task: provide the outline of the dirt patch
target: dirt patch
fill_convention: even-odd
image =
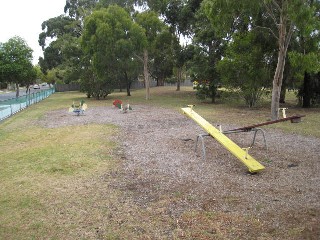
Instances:
[[[120,199],[128,207],[116,208],[114,214],[126,216],[124,212],[131,208],[130,218],[123,217],[122,225],[132,226],[135,221],[141,221],[138,227],[131,228],[131,237],[139,239],[169,239],[173,238],[190,239],[233,239],[237,238],[264,239],[317,239],[320,235],[320,174],[320,163],[319,159],[320,139],[284,133],[278,130],[265,129],[268,148],[266,151],[261,134],[257,137],[255,146],[250,150],[250,154],[267,168],[256,175],[249,174],[245,166],[234,157],[213,139],[209,137],[205,137],[206,149],[206,160],[202,158],[200,146],[195,153],[195,138],[204,132],[196,123],[181,113],[162,108],[140,105],[134,106],[134,110],[124,114],[111,107],[103,107],[89,108],[85,115],[77,116],[64,110],[52,111],[39,122],[46,127],[53,128],[68,125],[81,125],[94,123],[103,124],[114,124],[120,127],[119,135],[113,137],[121,146],[116,153],[122,160],[120,169],[112,177],[113,181],[107,181],[110,188],[122,192]],[[253,137],[253,133],[227,135],[242,147],[249,146]],[[96,180],[98,184],[111,177],[101,175]],[[100,202],[108,194],[99,188]],[[241,126],[231,126],[225,125],[223,130]],[[158,223],[151,226],[147,222]]]

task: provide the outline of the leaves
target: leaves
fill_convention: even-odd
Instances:
[[[1,74],[0,76],[0,80],[6,82],[12,82],[18,84],[23,84],[35,80],[36,76],[36,72],[32,64],[32,53],[33,51],[22,38],[17,36],[8,40],[7,42],[0,45],[0,70]]]
[[[85,53],[88,57],[95,75],[94,82],[96,88],[95,93],[100,92],[102,88],[112,90],[115,84],[117,79],[123,79],[126,83],[131,82],[133,78],[138,76],[136,64],[136,57],[143,49],[146,44],[146,38],[144,30],[136,23],[132,19],[128,12],[124,9],[116,5],[112,5],[107,8],[103,8],[94,12],[85,19],[84,32],[81,40],[81,44]]]

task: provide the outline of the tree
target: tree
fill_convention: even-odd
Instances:
[[[285,66],[285,63],[288,47],[289,46],[294,29],[294,11],[300,12],[296,5],[299,5],[300,0],[296,1],[289,2],[289,0],[283,0],[279,2],[274,0],[265,2],[265,6],[269,16],[272,20],[277,29],[278,32],[272,31],[278,42],[278,60],[276,69],[274,74],[272,91],[271,114],[271,120],[275,120],[279,118],[279,107],[281,90],[283,78],[283,74]]]
[[[39,36],[39,45],[44,49],[44,58],[39,58],[39,63],[43,72],[45,73],[49,70],[53,69],[59,76],[63,76],[63,82],[67,83],[77,81],[79,81],[81,72],[83,68],[82,63],[83,53],[80,44],[80,38],[82,34],[84,22],[84,18],[92,13],[98,2],[97,0],[67,0],[64,10],[65,14],[47,20],[42,23],[42,32]]]
[[[15,36],[17,37],[10,38],[6,43],[0,44],[0,74],[1,72],[0,78],[4,81],[14,83],[16,87],[16,97],[20,96],[19,95],[19,85],[29,83],[36,79],[36,73],[33,67],[32,62],[32,53],[33,51],[21,37]]]
[[[146,12],[138,13],[136,16],[136,20],[139,25],[145,30],[146,43],[144,48],[143,51],[143,64],[144,68],[143,71],[145,80],[146,94],[146,100],[149,100],[150,96],[150,86],[149,71],[150,73],[149,66],[149,58],[150,52],[153,56],[154,50],[154,44],[157,39],[157,38],[162,31],[165,27],[163,23],[160,20],[158,16],[155,12],[151,11],[144,11]]]
[[[81,67],[81,61],[83,54],[80,45],[80,38],[82,30],[82,25],[81,20],[62,15],[43,22],[42,26],[43,32],[39,36],[39,43],[42,47],[44,51],[44,58],[39,58],[39,63],[43,72],[47,73],[48,70],[55,69],[56,72],[61,72],[57,75],[63,76],[63,82],[66,83],[77,81],[80,79]],[[48,41],[50,45],[46,46],[46,45]],[[51,39],[49,42],[47,39]]]
[[[193,27],[193,31],[194,35],[192,41],[194,48],[194,54],[192,60],[189,62],[190,66],[189,70],[192,80],[195,80],[200,83],[205,82],[207,83],[199,84],[200,88],[199,97],[203,99],[207,97],[211,98],[212,103],[214,103],[217,95],[217,88],[221,81],[220,79],[220,75],[216,69],[217,64],[221,59],[226,47],[226,41],[217,36],[216,32],[211,23],[207,18],[203,11],[203,9],[199,9],[196,13],[194,20]]]
[[[43,31],[39,34],[39,38],[38,42],[44,52],[44,58],[40,58],[39,61],[41,67],[44,73],[45,71],[55,68],[62,64],[64,55],[62,50],[68,48],[62,43],[69,43],[73,41],[63,41],[63,37],[67,34],[75,37],[79,37],[78,33],[79,29],[72,28],[69,26],[74,25],[74,20],[67,16],[60,15],[60,16],[49,19],[43,22],[41,26]],[[46,46],[48,41],[50,45]],[[50,40],[49,42],[48,37]]]
[[[307,108],[311,107],[311,101],[314,97],[316,89],[314,89],[313,79],[316,81],[315,75],[320,72],[320,60],[319,49],[318,51],[310,52],[304,51],[304,53],[294,52],[289,53],[289,58],[291,63],[296,70],[296,75],[298,79],[302,79],[302,86],[300,87],[298,96],[302,98],[302,107]],[[313,46],[317,48],[319,47]]]
[[[173,55],[174,71],[176,76],[176,80],[177,86],[176,91],[180,91],[180,86],[184,75],[185,76],[187,75],[182,73],[186,72],[185,69],[186,63],[192,58],[193,54],[193,53],[192,49],[187,46],[181,46],[177,38],[174,38],[172,43],[173,51]]]
[[[133,22],[128,12],[116,5],[112,5],[107,8],[103,8],[94,12],[89,16],[85,20],[84,30],[81,43],[85,54],[90,64],[90,69],[92,70],[94,83],[96,87],[94,91],[96,98],[101,98],[101,92],[107,93],[114,89],[115,81],[121,74],[126,81],[132,80],[132,78],[127,76],[133,72],[131,67],[135,67],[134,60],[142,51],[146,42],[144,31],[137,23]]]
[[[145,4],[149,6],[153,10],[158,12],[164,20],[164,21],[168,26],[171,33],[175,38],[173,38],[171,43],[173,58],[171,59],[176,73],[177,92],[180,90],[180,84],[183,70],[185,66],[187,60],[186,49],[183,43],[181,45],[180,41],[184,36],[191,35],[191,29],[190,25],[193,21],[195,11],[199,8],[201,0],[192,0],[188,1],[182,0],[174,0],[170,1],[166,0],[159,0],[157,1],[145,1]]]
[[[55,68],[48,70],[46,74],[45,75],[45,81],[49,84],[63,84],[63,76],[60,75],[60,70],[56,70]]]
[[[157,81],[157,86],[164,86],[165,79],[172,76],[173,72],[174,59],[173,56],[173,49],[172,44],[174,36],[170,33],[168,29],[167,28],[158,34],[152,46],[153,52],[153,59],[152,63],[150,67],[151,76]]]
[[[231,38],[234,32],[241,27],[242,23],[251,21],[257,17],[262,12],[265,19],[264,22],[269,24],[263,26],[251,25],[248,30],[250,31],[256,28],[263,28],[270,32],[277,40],[277,52],[278,50],[277,65],[274,74],[272,91],[271,114],[271,119],[274,120],[278,118],[278,112],[280,96],[286,57],[288,48],[294,31],[303,27],[308,28],[315,17],[311,13],[315,10],[309,5],[307,0],[269,0],[259,1],[245,0],[240,2],[235,0],[226,1],[222,0],[204,0],[204,6],[206,14],[212,21],[215,27],[222,37]]]
[[[69,17],[75,20],[80,21],[79,23],[83,23],[84,18],[92,13],[93,9],[96,7],[99,2],[105,2],[102,0],[66,0],[66,4],[64,8],[64,12],[69,15]]]
[[[246,102],[249,107],[253,107],[265,91],[267,87],[271,87],[269,81],[271,74],[270,67],[266,57],[266,52],[264,51],[262,42],[256,42],[256,36],[254,32],[252,32],[243,36],[240,34],[234,37],[234,41],[230,43],[225,55],[224,59],[219,62],[217,70],[218,69],[222,77],[222,84],[233,89],[239,89]]]
[[[37,80],[39,79],[43,80],[45,79],[45,75],[43,74],[39,65],[35,65],[34,67],[33,65],[33,69],[30,73],[25,79],[24,82],[25,87],[26,85],[26,93],[27,93],[30,87],[30,85],[34,84],[36,79]]]
[[[318,16],[317,21],[310,21],[312,17],[308,17],[300,20],[301,27],[296,31],[295,38],[296,47],[289,53],[289,57],[290,63],[294,68],[296,75],[298,79],[303,79],[302,84],[299,90],[298,96],[302,99],[302,107],[307,108],[311,106],[312,101],[315,97],[317,91],[315,82],[317,81],[316,74],[320,72],[320,56],[319,52],[320,48],[319,42],[320,36],[319,29],[320,25],[320,21],[319,16],[320,12],[320,1],[309,1],[310,6],[316,10],[308,13]],[[306,23],[305,21],[309,21]]]

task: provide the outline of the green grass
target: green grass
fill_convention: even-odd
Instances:
[[[146,101],[144,89],[132,91],[132,97],[127,97],[125,92],[114,92],[103,100],[87,99],[85,94],[76,92],[62,93],[56,93],[43,101],[24,110],[0,123],[0,147],[1,151],[0,168],[0,239],[72,239],[80,238],[77,234],[77,222],[90,226],[96,226],[102,217],[101,212],[105,215],[115,214],[112,210],[102,207],[114,204],[120,209],[126,205],[118,202],[118,191],[109,188],[109,182],[113,179],[107,174],[117,170],[118,164],[112,153],[118,146],[109,138],[118,131],[117,127],[110,125],[91,124],[80,126],[68,126],[51,129],[40,126],[37,121],[50,111],[58,109],[68,109],[73,101],[77,102],[84,99],[90,108],[96,106],[112,106],[113,99],[120,99],[125,103],[129,103],[134,107],[138,104],[147,104],[175,110],[180,113],[180,108],[190,104],[196,104],[195,110],[209,121],[213,123],[234,124],[240,126],[266,121],[269,117],[269,104],[267,99],[260,103],[258,107],[251,109],[246,108],[243,102],[235,95],[229,103],[226,99],[218,99],[216,105],[196,100],[194,90],[189,87],[182,87],[180,91],[176,91],[174,87],[160,87],[151,89],[151,99]],[[319,109],[310,109],[306,110],[296,107],[294,95],[289,95],[285,107],[289,107],[288,115],[295,113],[307,115],[300,124],[283,123],[275,124],[268,127],[277,128],[289,132],[317,137],[320,137],[318,129],[320,116]],[[121,236],[131,236],[127,227],[117,224],[130,216],[117,216],[115,222],[103,227],[110,239],[117,239]],[[194,236],[203,234],[224,236],[196,224]],[[92,179],[105,175],[104,185],[96,185]],[[212,219],[201,215],[196,217],[211,224]],[[141,212],[140,216],[149,219],[148,213]],[[153,220],[153,223],[161,224],[161,218]],[[95,198],[103,199],[103,204]],[[179,198],[179,193],[174,197]]]
[[[77,179],[87,178],[103,169],[107,171],[113,169],[116,161],[111,157],[111,153],[116,146],[108,137],[114,134],[117,130],[116,126],[91,124],[83,126],[70,126],[52,129],[45,128],[36,124],[36,120],[41,119],[47,111],[62,108],[68,108],[72,101],[83,98],[82,94],[77,93],[61,94],[57,93],[51,97],[25,110],[2,122],[0,126],[0,147],[1,151],[0,172],[1,189],[0,198],[0,239],[38,239],[48,234],[48,236],[59,236],[58,231],[67,232],[71,229],[57,229],[45,219],[53,218],[52,213],[48,212],[49,207],[57,196],[49,187],[60,185],[68,189],[68,185]]]

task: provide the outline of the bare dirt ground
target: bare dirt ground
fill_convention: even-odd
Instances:
[[[105,204],[112,213],[101,217],[97,231],[89,233],[86,225],[82,227],[88,232],[79,235],[86,238],[101,239],[108,237],[107,224],[118,224],[127,232],[122,234],[118,231],[114,231],[120,239],[128,238],[133,239],[320,239],[320,139],[284,133],[278,130],[266,129],[267,151],[264,147],[262,137],[258,134],[256,143],[249,153],[266,168],[256,175],[249,174],[246,167],[212,138],[205,138],[207,159],[203,160],[200,148],[194,152],[196,136],[205,133],[195,122],[179,112],[161,108],[140,105],[134,106],[134,110],[124,114],[111,107],[103,107],[91,108],[82,116],[77,117],[63,110],[53,111],[40,121],[42,125],[51,128],[69,125],[102,124],[114,124],[119,126],[119,134],[113,137],[120,145],[114,155],[122,160],[117,170],[98,176],[90,186],[96,186],[91,193],[101,203],[108,198],[108,191],[115,190],[121,193],[116,200],[108,200]],[[249,146],[253,136],[252,132],[227,135],[243,148]],[[233,126],[223,125],[223,130],[242,126]]]

